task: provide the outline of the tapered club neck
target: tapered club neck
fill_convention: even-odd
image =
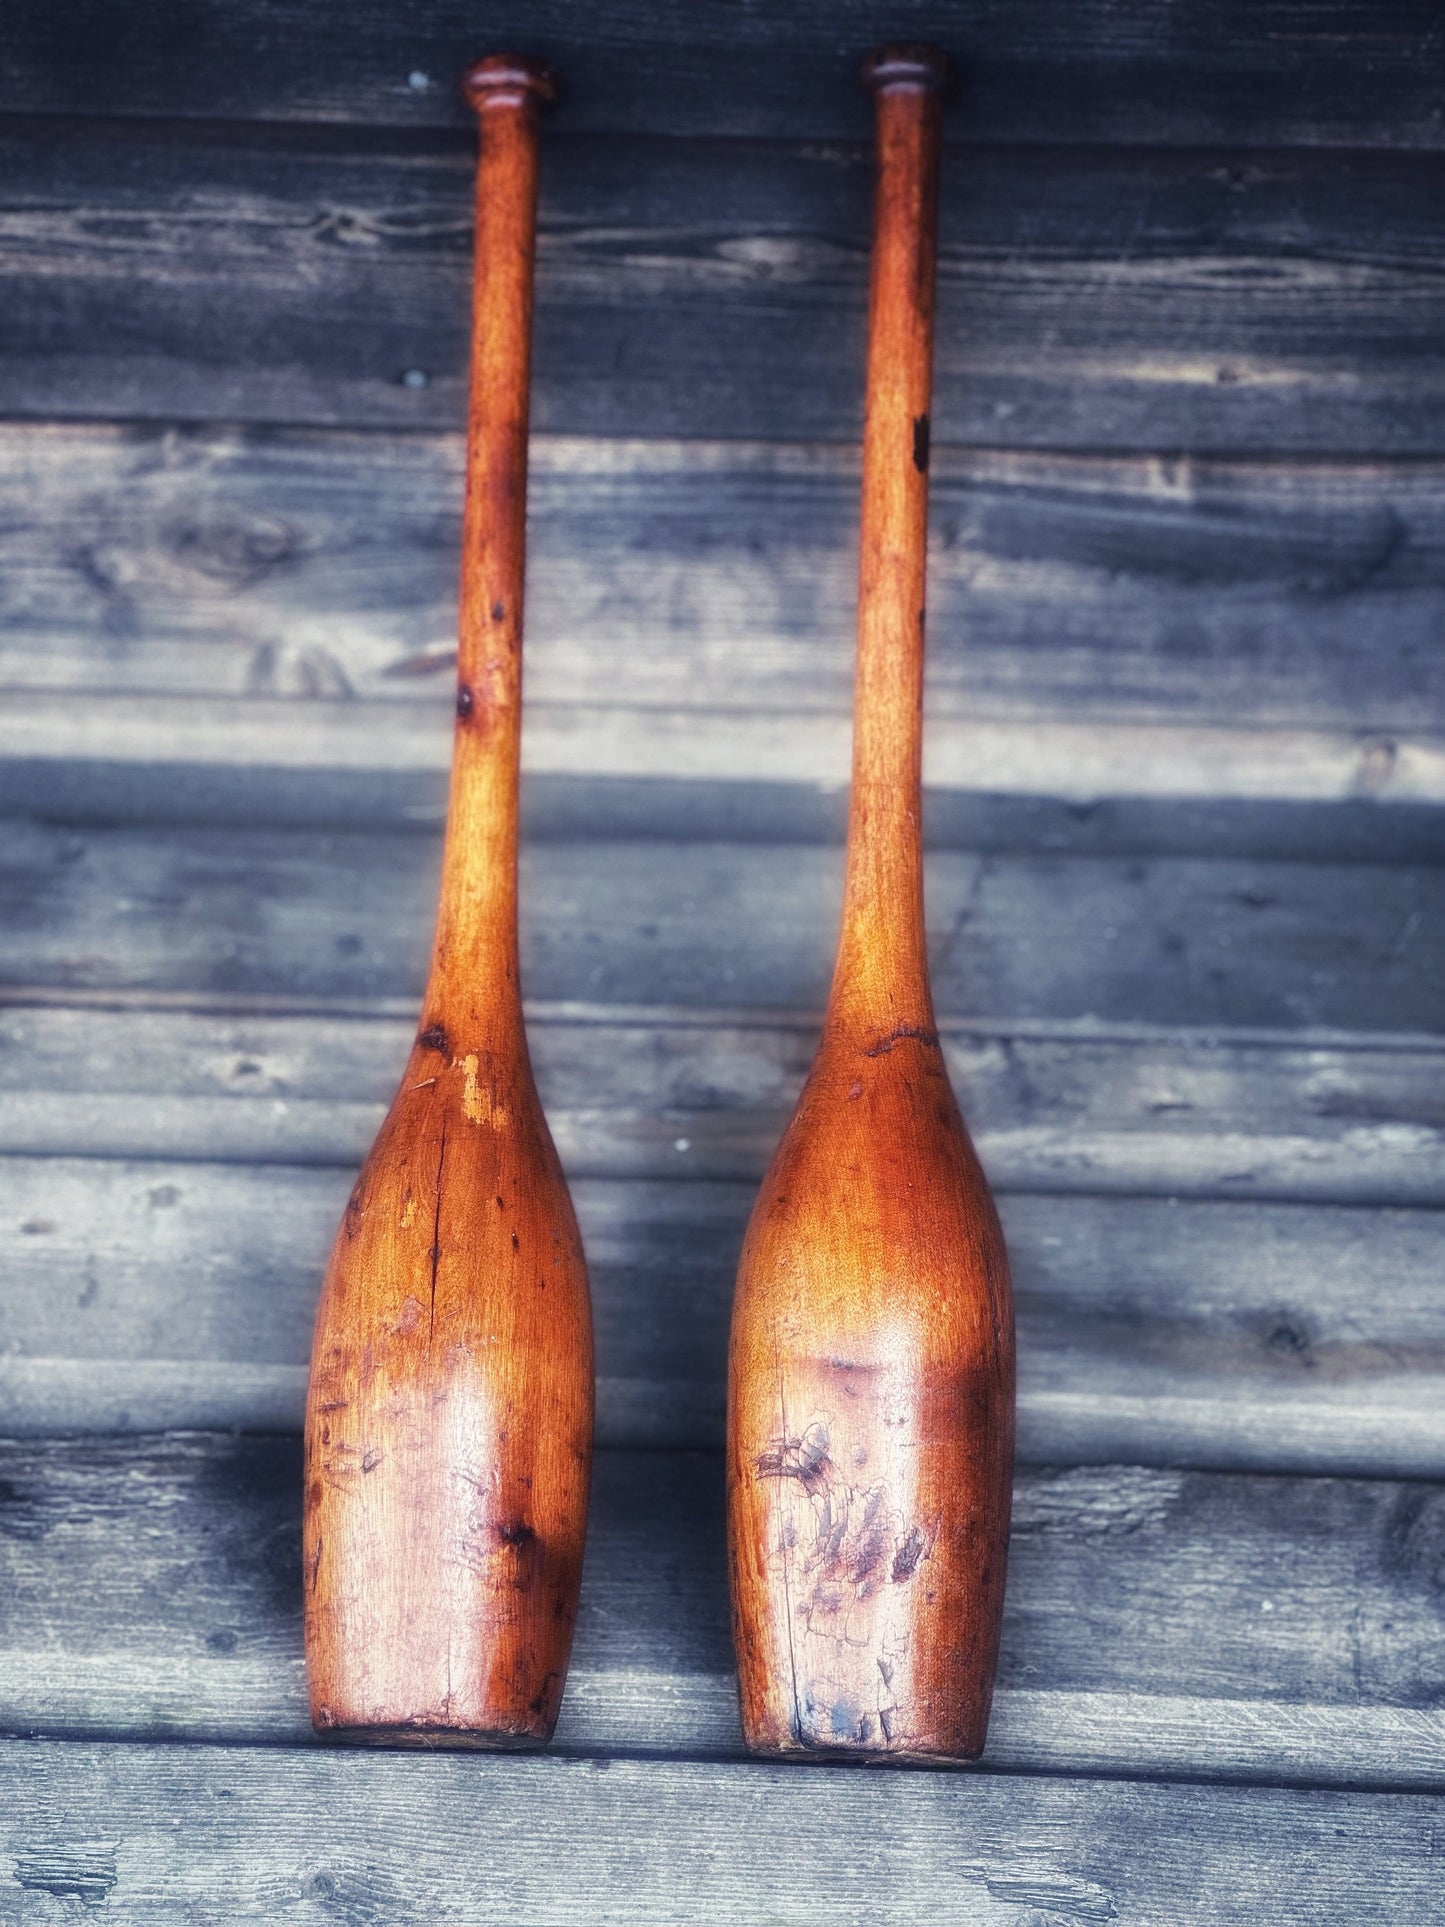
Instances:
[[[520,1024],[517,874],[526,492],[539,109],[552,95],[551,77],[537,64],[502,55],[476,63],[463,88],[479,119],[480,152],[476,177],[474,286],[459,621],[456,723],[440,908],[427,998],[474,1042],[484,1042],[490,1029]]]
[[[873,57],[864,72],[875,96],[877,147],[862,478],[862,505],[852,775],[842,937],[829,1007],[832,1023],[932,1026],[923,911],[921,764],[927,501],[940,104],[946,66],[930,50],[888,49]]]

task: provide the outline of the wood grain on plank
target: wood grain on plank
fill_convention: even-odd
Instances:
[[[60,19],[40,0],[13,7],[1,109],[8,112],[154,114],[462,126],[455,78],[483,47],[522,46],[555,62],[565,82],[558,127],[620,132],[860,139],[868,126],[855,69],[881,31],[877,11],[858,0],[808,0],[779,11],[741,9],[722,0],[675,0],[579,13],[567,0],[444,0],[400,12],[385,0],[356,0],[342,41],[304,1],[167,0],[134,20],[92,0]],[[967,74],[966,106],[951,119],[950,139],[1283,143],[1438,147],[1443,139],[1431,57],[1440,23],[1428,0],[1262,0],[1201,11],[1179,4],[1142,8],[1101,0],[959,10],[944,0],[896,0],[887,17],[898,37],[943,45]]]
[[[948,450],[931,451],[929,726],[1150,724],[1176,729],[1427,732],[1445,725],[1445,679],[1437,647],[1445,553],[1445,472],[1438,464],[1338,465],[1135,459]],[[368,719],[373,766],[429,764],[444,740],[455,635],[461,439],[439,435],[9,423],[0,426],[0,679],[7,689],[75,698],[66,747],[79,754],[92,727],[115,733],[117,756],[144,753],[136,721],[96,699],[190,697],[198,759],[227,714],[257,762],[289,758],[290,729],[352,727],[307,702],[415,705],[425,720]],[[765,715],[780,711],[792,729],[837,732],[849,706],[858,472],[852,452],[822,447],[624,442],[535,438],[529,487],[528,703],[589,711],[573,753],[597,756],[609,705],[683,714],[775,753]],[[45,754],[44,724],[19,709],[7,717],[7,753]],[[1361,790],[1390,794],[1388,743],[1361,774]],[[187,746],[156,729],[149,750],[174,762]],[[298,699],[311,723],[286,722],[273,698]],[[257,740],[274,717],[275,749]]]
[[[996,1018],[1436,1032],[1443,1018],[1437,959],[1445,942],[1445,871],[1435,867],[1195,858],[1021,856],[936,851],[927,863],[934,994],[941,1014]],[[63,990],[246,994],[327,1002],[418,996],[436,898],[434,839],[403,835],[71,827],[11,822],[0,850],[0,986],[49,985]],[[535,999],[815,1010],[821,1006],[842,881],[838,852],[817,846],[573,839],[534,844],[522,854],[523,989]]]
[[[1440,1282],[1445,1219],[1439,1211],[1016,1193],[1001,1206],[1019,1301],[1020,1450],[1030,1461],[1104,1460],[1440,1475],[1445,1469],[1445,1311]],[[0,1159],[0,1389],[11,1430],[51,1432],[222,1425],[295,1427],[321,1272],[350,1181],[350,1170],[16,1157]],[[595,1293],[600,1438],[612,1444],[715,1446],[720,1438],[728,1312],[752,1184],[583,1179],[573,1186]]]
[[[993,1026],[952,1021],[939,1026],[952,1080],[967,1099],[973,1132],[994,1182],[1008,1190],[1445,1205],[1445,1070],[1438,1047],[1301,1040],[1298,1044],[1208,1033],[1096,1034],[1086,1028]],[[411,1042],[413,1024],[395,1016],[197,1012],[16,1003],[0,1012],[0,1153],[351,1166],[370,1144]],[[701,1011],[531,1008],[527,1034],[550,1124],[572,1177],[756,1179],[762,1174],[811,1058],[817,1022]]]
[[[1380,1927],[1424,1927],[1437,1917],[1438,1879],[1432,1848],[1441,1802],[1425,1796],[945,1774],[860,1774],[702,1762],[514,1760],[153,1746],[42,1746],[12,1740],[0,1748],[7,1860],[0,1896],[21,1923],[74,1918],[78,1905],[104,1903],[108,1920],[148,1924],[182,1915],[205,1926],[242,1919],[460,1920],[567,1927],[580,1916],[611,1926],[728,1920],[745,1927],[810,1927],[822,1909],[860,1911],[880,1927],[940,1914],[986,1927],[1188,1919],[1207,1927],[1241,1927],[1262,1914],[1286,1927],[1337,1919]],[[867,1863],[839,1850],[839,1838],[867,1841]]]
[[[1445,376],[1434,230],[1435,163],[1431,157],[1032,149],[955,156],[943,182],[935,421],[937,439],[1006,447],[1440,455]],[[62,120],[0,125],[0,257],[11,293],[0,328],[0,410],[16,415],[456,428],[464,418],[469,221],[465,143]],[[536,328],[534,425],[566,433],[854,440],[859,430],[868,225],[867,152],[608,139],[558,142],[544,171]]]
[[[1439,1698],[1445,1646],[1437,1568],[1445,1517],[1445,1490],[1431,1485],[1241,1477],[1109,1467],[1019,1474],[996,1724],[984,1764],[1049,1771],[1180,1773],[1220,1780],[1287,1776],[1334,1784],[1445,1785],[1445,1717]],[[299,1627],[299,1452],[294,1440],[181,1439],[79,1440],[1,1447],[0,1566],[9,1603],[0,1644],[0,1720],[11,1732],[299,1743],[308,1740]],[[720,1461],[711,1455],[602,1454],[598,1463],[573,1673],[557,1739],[564,1750],[734,1754],[740,1747],[728,1630]]]

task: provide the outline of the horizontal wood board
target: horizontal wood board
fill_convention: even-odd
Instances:
[[[954,139],[1261,142],[1440,147],[1443,122],[1435,72],[1441,21],[1428,0],[1215,0],[1207,9],[1173,0],[1144,8],[1111,0],[1035,0],[1026,8],[991,0],[962,9],[943,0],[897,0],[884,12],[860,0],[796,0],[785,9],[754,9],[719,0],[678,0],[580,10],[566,0],[431,0],[425,5],[356,0],[339,35],[326,12],[297,0],[165,0],[133,18],[110,0],[80,0],[61,16],[38,0],[12,7],[1,110],[78,114],[102,112],[460,126],[465,120],[454,80],[478,53],[512,46],[553,58],[566,86],[558,126],[609,131],[837,138],[866,131],[855,65],[881,35],[943,44],[965,68],[968,90],[950,130]]]
[[[934,719],[925,756],[924,828],[930,847],[984,851],[1225,855],[1395,863],[1438,860],[1445,785],[1445,732],[1373,732],[1075,722],[979,723]],[[110,696],[24,691],[0,697],[0,813],[73,824],[186,822],[193,826],[380,829],[440,825],[445,817],[452,706],[234,697]],[[842,842],[851,731],[847,717],[815,713],[531,705],[523,725],[523,835],[532,838],[653,836],[662,822],[679,841]]]
[[[1438,349],[1445,306],[1435,240],[1438,163],[1422,156],[1026,149],[957,156],[943,180],[933,420],[937,439],[1002,447],[1439,456],[1445,367]],[[465,138],[437,148],[402,136],[84,123],[0,123],[0,257],[11,293],[0,321],[0,413],[453,428],[464,421],[473,152]],[[845,150],[609,138],[548,143],[539,242],[533,422],[540,431],[599,435],[855,440],[861,416],[871,162],[865,145]]]
[[[1445,871],[1438,867],[1231,859],[938,852],[927,863],[934,995],[944,1016],[1440,1032]],[[0,987],[233,994],[347,1003],[383,997],[419,999],[435,907],[437,838],[423,836],[62,826],[11,821],[0,847]],[[818,1010],[824,1001],[841,891],[841,852],[822,846],[575,838],[534,843],[522,853],[523,985],[537,999]]]
[[[1330,1784],[1445,1785],[1445,1627],[1437,1567],[1445,1532],[1445,1488],[1355,1481],[1270,1479],[1104,1467],[1019,1474],[997,1721],[984,1765],[1037,1770],[1167,1772],[1214,1779],[1305,1777]],[[164,1440],[86,1440],[0,1447],[0,1567],[10,1603],[0,1648],[0,1725],[14,1733],[311,1743],[300,1657],[299,1447],[295,1442],[197,1436]],[[578,1641],[558,1745],[565,1752],[739,1753],[728,1634],[720,1460],[710,1455],[602,1454],[597,1467]]]
[[[1445,1348],[1440,1341],[1445,1218],[1437,1211],[1020,1193],[1000,1200],[1017,1293],[1020,1334],[1020,1452],[1032,1461],[1105,1460],[1445,1474]],[[351,1169],[8,1156],[0,1160],[0,1380],[11,1429],[73,1431],[200,1425],[298,1426],[317,1289],[351,1181]],[[720,1442],[731,1284],[755,1186],[718,1181],[578,1178],[572,1183],[592,1276],[597,1333],[600,1437],[614,1444],[713,1446]]]
[[[1265,1913],[1283,1927],[1330,1921],[1420,1927],[1436,1918],[1438,1798],[1011,1776],[808,1772],[777,1765],[302,1753],[231,1749],[10,1743],[0,1748],[7,1854],[0,1889],[10,1917],[23,1923],[74,1920],[88,1902],[110,1920],[137,1923],[446,1921],[567,1927],[581,1916],[613,1927],[725,1918],[746,1927],[808,1927],[829,1909],[878,1927],[937,1917],[1003,1927],[1190,1919],[1207,1927],[1248,1927]]]
[[[1423,1039],[1343,1042],[1187,1031],[1150,1032],[943,1021],[946,1060],[993,1182],[1011,1191],[1080,1192],[1383,1204],[1445,1205],[1445,1073],[1440,1046]],[[163,1010],[127,1000],[120,1008],[78,1003],[0,1006],[0,1153],[353,1167],[370,1145],[405,1059],[415,1023],[397,1015]],[[611,1007],[566,1009],[532,1005],[528,1043],[552,1129],[572,1176],[759,1180],[783,1128],[817,1040],[817,1018]]]
[[[1445,687],[1437,652],[1445,555],[1445,469],[1437,464],[1301,465],[939,450],[932,459],[928,693],[931,718],[1439,730],[1445,723]],[[0,672],[8,689],[106,696],[344,699],[445,710],[453,663],[461,472],[459,436],[8,423],[0,425],[0,554],[4,563]],[[850,704],[859,472],[852,451],[804,446],[534,438],[529,489],[527,688],[531,704],[846,716]]]
[[[994,1184],[1001,1187],[1022,1305],[1024,1450],[1031,1455],[1435,1472],[1445,1466],[1439,1372],[1441,1218],[1437,1211],[1341,1211],[1338,1201],[1439,1206],[1445,1197],[1438,1049],[994,1029],[957,1024],[944,1035],[950,1063]],[[9,1425],[32,1430],[297,1424],[315,1290],[352,1171],[377,1127],[412,1026],[399,1020],[12,1006],[0,1029],[0,1244],[7,1287],[0,1334]],[[814,1024],[714,1013],[535,1013],[530,1032],[544,1098],[581,1207],[599,1306],[604,1437],[655,1443],[716,1444],[731,1272],[754,1185],[778,1136],[815,1040]],[[1217,1205],[1229,1199],[1273,1199],[1292,1208]],[[175,1276],[190,1281],[183,1304],[168,1289]]]

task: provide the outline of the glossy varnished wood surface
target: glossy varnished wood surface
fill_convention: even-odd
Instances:
[[[505,1745],[546,1740],[560,1707],[580,1582],[593,1408],[590,1312],[581,1238],[527,1058],[516,933],[523,565],[537,113],[552,84],[544,72],[501,57],[479,63],[466,83],[482,124],[478,177],[473,401],[469,426],[454,763],[435,944],[419,1033],[396,1097],[352,1193],[322,1290],[308,1395],[304,1582],[312,1715],[322,1730],[357,1739]]]
[[[854,748],[842,934],[819,1052],[754,1209],[741,1259],[731,1341],[728,1438],[729,1533],[743,1730],[754,1751],[945,1759],[977,1756],[987,1729],[1004,1588],[1013,1430],[1013,1329],[1008,1267],[996,1214],[949,1085],[930,996],[924,927],[921,803],[922,686],[930,391],[940,97],[947,63],[925,50],[883,50],[866,68],[878,109],[878,167],[865,424]]]

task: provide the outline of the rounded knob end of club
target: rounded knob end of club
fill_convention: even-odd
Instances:
[[[865,88],[875,93],[898,87],[916,88],[941,93],[949,89],[955,71],[949,57],[940,49],[920,44],[888,44],[871,52],[861,64],[860,77]]]
[[[558,83],[551,69],[540,60],[509,54],[493,54],[478,60],[464,74],[461,85],[462,93],[474,111],[481,113],[493,107],[516,107],[530,100],[540,106],[550,105],[558,97]]]

